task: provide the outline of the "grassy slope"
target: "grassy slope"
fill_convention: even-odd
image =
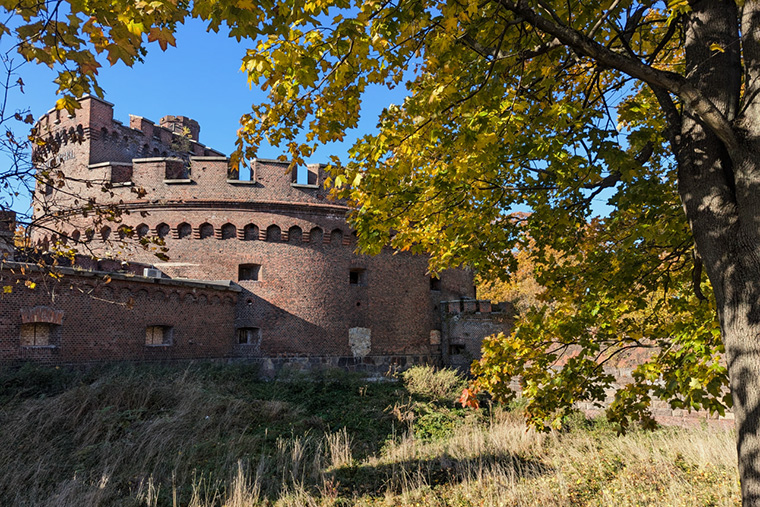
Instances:
[[[738,503],[733,435],[705,430],[663,430],[653,433],[634,432],[621,438],[603,424],[575,421],[570,431],[545,436],[526,430],[516,414],[499,410],[476,414],[455,408],[451,400],[460,383],[452,374],[417,370],[400,382],[371,382],[343,374],[324,374],[310,380],[293,377],[273,382],[259,382],[249,365],[199,365],[184,366],[113,366],[84,371],[27,367],[0,373],[0,505],[237,505],[588,505],[734,505]]]

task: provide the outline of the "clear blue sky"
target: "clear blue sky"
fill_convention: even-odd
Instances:
[[[164,115],[182,115],[195,119],[201,125],[200,142],[228,154],[233,151],[240,116],[249,111],[252,104],[266,101],[266,95],[257,88],[250,89],[245,75],[240,70],[241,60],[250,42],[238,42],[226,36],[223,30],[218,33],[207,33],[204,24],[196,20],[190,20],[180,27],[176,36],[177,47],[170,47],[163,53],[157,44],[150,44],[144,63],[138,63],[130,68],[120,63],[111,67],[106,60],[99,74],[99,82],[105,93],[105,99],[114,104],[114,118],[128,125],[129,114],[141,115],[157,123]],[[24,94],[16,93],[11,97],[11,105],[16,109],[30,108],[34,117],[38,118],[54,106],[57,99],[54,73],[46,67],[28,63],[19,72],[26,85]],[[335,154],[345,160],[347,151],[357,137],[375,128],[379,112],[391,102],[401,103],[405,91],[402,87],[392,92],[383,89],[368,93],[359,128],[342,143],[320,147],[308,162],[328,162],[329,156]],[[267,146],[258,151],[259,158],[275,158],[284,152],[279,149]]]

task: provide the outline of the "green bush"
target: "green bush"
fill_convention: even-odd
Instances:
[[[402,378],[406,388],[411,395],[437,402],[454,402],[460,395],[466,384],[466,380],[455,370],[445,368],[441,369],[437,369],[430,366],[415,366],[402,373]]]

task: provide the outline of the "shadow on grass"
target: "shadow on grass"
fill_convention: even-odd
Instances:
[[[361,465],[347,466],[334,470],[330,474],[340,496],[349,497],[356,495],[381,496],[390,491],[395,494],[422,486],[435,486],[447,484],[458,484],[468,480],[473,480],[492,474],[516,480],[537,477],[551,473],[551,467],[539,460],[510,453],[504,454],[489,454],[467,459],[456,459],[444,453],[438,457],[374,465]]]

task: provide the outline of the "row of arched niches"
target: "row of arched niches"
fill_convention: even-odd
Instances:
[[[192,303],[204,305],[234,305],[237,299],[228,294],[216,294],[190,289],[186,290],[182,289],[176,290],[147,289],[137,285],[131,285],[130,287],[114,288],[102,285],[76,284],[76,290],[87,294],[92,294],[104,301],[127,303],[131,300],[138,301],[151,301],[157,303],[191,304]]]
[[[70,242],[76,243],[94,241],[108,241],[155,236],[164,239],[188,240],[192,239],[201,240],[230,240],[280,242],[296,244],[308,243],[318,245],[352,245],[356,239],[356,232],[346,233],[339,227],[328,232],[317,226],[305,231],[300,226],[291,226],[287,231],[275,224],[269,225],[265,230],[251,223],[241,227],[229,223],[216,227],[206,222],[194,227],[190,223],[183,222],[174,227],[162,222],[152,228],[143,223],[134,227],[123,225],[117,227],[115,232],[110,226],[103,226],[98,230],[88,229],[83,233],[77,229],[57,235],[46,236],[40,240],[43,244],[60,242],[66,244]]]

